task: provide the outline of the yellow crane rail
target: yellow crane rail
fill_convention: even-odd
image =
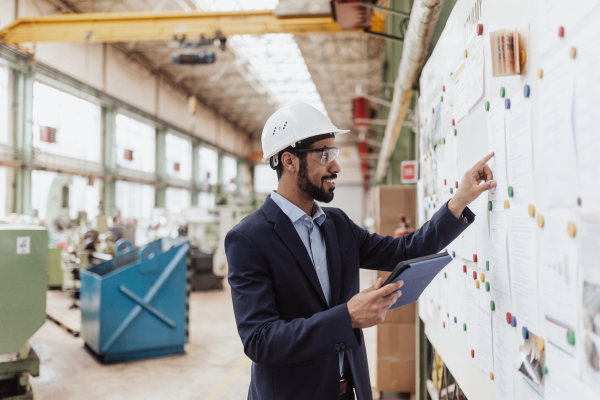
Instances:
[[[213,36],[218,28],[225,37],[238,34],[248,34],[257,35],[273,33],[307,34],[312,33],[330,33],[341,32],[340,26],[330,17],[314,17],[278,18],[270,11],[201,12],[132,12],[61,14],[22,18],[18,19],[0,31],[0,41],[9,44],[52,41],[59,42],[118,42],[156,40],[172,40],[174,36],[185,34],[188,38],[199,37],[201,33],[208,37]]]

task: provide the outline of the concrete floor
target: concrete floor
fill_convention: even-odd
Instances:
[[[84,349],[83,339],[74,337],[51,321],[47,321],[29,341],[41,359],[40,377],[31,378],[35,400],[110,399],[144,400],[163,399],[239,400],[246,399],[250,378],[250,360],[243,354],[243,348],[236,329],[229,291],[228,286],[223,292],[193,293],[190,306],[190,343],[186,345],[186,354],[103,365]],[[376,336],[375,327],[364,331],[371,370],[372,386],[376,382],[374,361]],[[374,274],[369,271],[361,271],[361,286],[366,287],[372,284]]]

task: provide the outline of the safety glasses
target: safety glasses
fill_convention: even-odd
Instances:
[[[337,159],[339,155],[340,147],[324,147],[322,148],[299,149],[292,152],[297,153],[311,153],[312,160],[319,161],[323,164],[327,165],[331,163]]]

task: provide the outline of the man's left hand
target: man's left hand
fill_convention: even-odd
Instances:
[[[455,217],[459,218],[465,208],[480,195],[484,192],[497,186],[497,181],[492,180],[492,172],[487,163],[494,155],[493,151],[474,165],[471,169],[467,170],[462,180],[456,193],[448,204],[448,208]]]

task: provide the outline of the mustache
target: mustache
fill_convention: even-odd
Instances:
[[[322,180],[322,181],[331,179],[335,179],[337,178],[337,174],[334,173],[334,174],[327,176],[323,177]]]

